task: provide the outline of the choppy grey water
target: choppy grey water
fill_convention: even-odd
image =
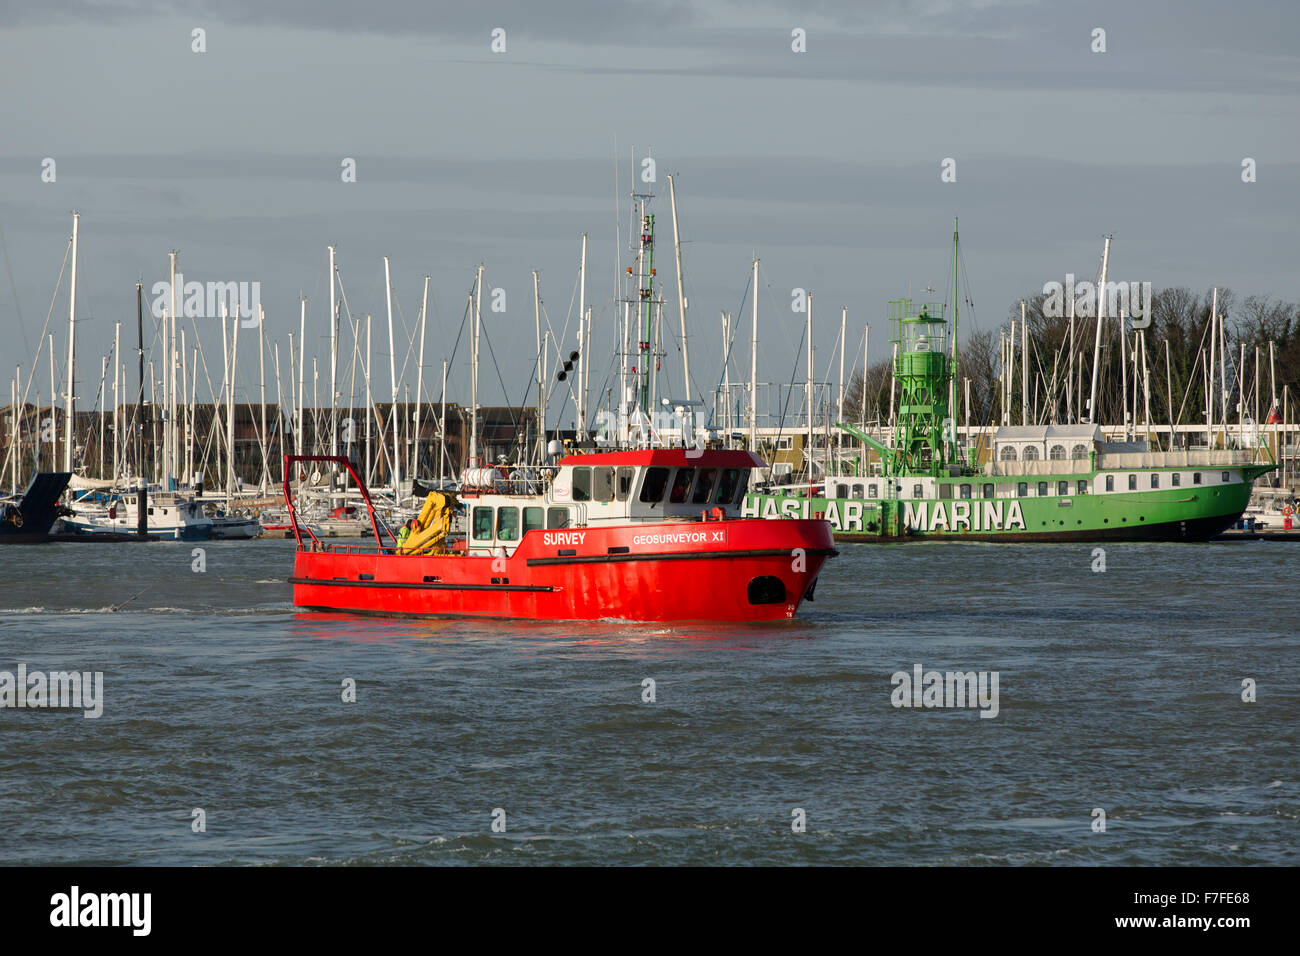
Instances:
[[[1091,546],[844,545],[797,621],[760,627],[593,625],[375,619],[295,613],[287,584],[293,542],[208,542],[201,574],[186,543],[1,548],[0,671],[103,671],[103,713],[0,708],[0,863],[135,864],[702,864],[1294,864],[1297,859],[1297,728],[1300,724],[1300,615],[1293,575],[1300,549],[1285,543],[1108,546],[1105,573],[1094,573]],[[895,708],[891,674],[923,669],[999,672],[999,711]],[[1244,679],[1255,681],[1257,702],[1242,702]],[[355,680],[356,702],[343,702],[344,680]],[[654,679],[655,702],[643,701],[645,678]],[[493,832],[494,810],[504,811],[505,832]],[[1095,832],[1096,809],[1105,810],[1106,832]],[[193,810],[203,809],[205,831],[195,832]],[[793,832],[799,809],[807,831]]]

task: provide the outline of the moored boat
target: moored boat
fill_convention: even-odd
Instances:
[[[150,535],[158,539],[191,541],[208,540],[211,536],[213,520],[203,515],[201,506],[193,499],[171,492],[151,492],[146,493],[147,529]],[[82,535],[134,533],[138,526],[138,492],[133,491],[118,496],[101,505],[73,501],[72,514],[62,518],[64,531]]]
[[[899,390],[899,414],[889,443],[849,424],[838,425],[864,445],[853,474],[832,476],[819,484],[782,489],[760,488],[747,497],[743,514],[768,518],[825,516],[839,540],[874,542],[927,539],[999,542],[1148,541],[1207,541],[1234,525],[1248,505],[1254,480],[1278,467],[1247,450],[1221,449],[1153,451],[1143,442],[1106,442],[1101,427],[1090,423],[1004,426],[996,431],[982,461],[978,449],[959,448],[949,400],[953,392],[955,355],[943,305],[901,299],[890,302],[897,349],[891,368]],[[867,465],[868,449],[879,458],[878,474]]]
[[[469,514],[465,538],[450,538],[456,496],[440,492],[431,493],[412,533],[400,542],[376,517],[367,488],[345,457],[287,455],[285,474],[291,476],[297,461],[326,461],[345,467],[360,490],[374,538],[373,546],[327,544],[299,525],[293,575],[294,603],[305,608],[395,615],[437,615],[561,620],[710,621],[742,622],[792,618],[804,599],[811,599],[824,562],[835,553],[829,523],[819,519],[780,521],[744,518],[739,514],[752,470],[763,463],[749,451],[678,449],[620,451],[563,457],[541,484],[502,477],[464,486],[460,498]],[[294,524],[294,498],[286,477],[285,497]]]
[[[48,541],[51,529],[62,512],[58,502],[69,482],[71,472],[38,472],[32,478],[22,497],[0,501],[0,544],[37,543]]]
[[[223,511],[219,511],[210,518],[212,524],[210,535],[212,540],[238,540],[255,538],[262,530],[258,520],[254,517],[229,514]]]

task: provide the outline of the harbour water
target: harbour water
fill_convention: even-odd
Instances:
[[[1295,546],[1276,542],[1107,546],[1101,572],[1093,545],[844,544],[796,621],[760,627],[377,619],[295,612],[287,583],[293,542],[206,542],[200,571],[192,543],[10,547],[1,552],[0,670],[103,672],[102,712],[1,708],[0,862],[7,864],[1270,864],[1297,863],[1297,729],[1300,725],[1300,607],[1294,587]],[[892,674],[922,670],[998,673],[997,716],[982,718],[978,707],[894,707]],[[1248,679],[1257,700],[1241,699]]]

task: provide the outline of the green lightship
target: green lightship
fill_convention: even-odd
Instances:
[[[1108,443],[1096,424],[1000,427],[994,435],[988,461],[982,465],[959,449],[950,404],[955,373],[955,350],[950,351],[943,306],[900,299],[889,302],[898,351],[892,369],[901,395],[892,443],[884,443],[848,423],[837,425],[880,456],[879,474],[864,474],[861,457],[857,475],[827,477],[824,486],[747,494],[744,515],[768,517],[826,517],[840,541],[892,541],[908,539],[957,539],[998,542],[1139,540],[1204,541],[1231,527],[1246,509],[1254,479],[1276,468],[1274,463],[1251,463],[1245,454],[1231,450],[1154,452],[1126,443]]]

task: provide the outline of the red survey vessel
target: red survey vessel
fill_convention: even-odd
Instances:
[[[763,462],[751,452],[676,448],[569,455],[543,473],[524,479],[493,468],[468,468],[459,498],[467,520],[464,536],[450,536],[456,496],[432,492],[413,530],[397,538],[377,520],[367,488],[345,457],[286,456],[284,491],[298,543],[291,582],[296,605],[306,608],[380,614],[565,620],[704,621],[757,621],[792,618],[803,599],[811,599],[822,564],[835,553],[829,522],[818,519],[739,518],[751,471]],[[361,493],[375,541],[366,546],[327,544],[296,520],[289,481],[300,461],[330,462],[345,467]]]

